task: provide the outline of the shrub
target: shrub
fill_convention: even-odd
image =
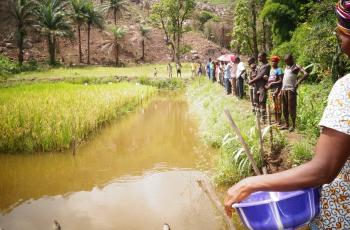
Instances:
[[[291,151],[291,154],[289,158],[293,165],[300,165],[311,160],[313,156],[313,150],[312,152],[313,145],[307,142],[303,141],[293,144]]]

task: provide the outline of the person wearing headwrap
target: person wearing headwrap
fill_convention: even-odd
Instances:
[[[276,122],[280,125],[282,124],[281,121],[281,112],[282,114],[281,105],[281,99],[280,92],[282,85],[283,74],[283,70],[278,66],[280,60],[279,56],[272,56],[270,60],[271,60],[271,67],[270,73],[266,87],[265,87],[268,91],[268,93],[269,105],[273,104],[273,114],[274,112]]]
[[[322,186],[321,197],[321,211],[318,217],[315,218],[310,226],[312,230],[320,229],[350,229],[350,120],[350,73],[336,81],[328,97],[328,102],[320,122],[321,132],[316,145],[315,152],[312,160],[304,164],[285,171],[273,174],[250,177],[242,180],[228,189],[225,204],[227,215],[232,215],[232,205],[245,199],[252,193],[259,191],[293,191],[305,188],[318,187]],[[337,6],[337,12],[339,20],[336,32],[339,40],[342,51],[350,58],[350,27],[344,27],[345,24],[350,25],[350,1],[340,1]]]

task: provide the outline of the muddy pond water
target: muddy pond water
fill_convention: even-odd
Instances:
[[[0,154],[0,227],[9,230],[31,230],[52,229],[53,219],[60,223],[63,229],[93,229],[106,230],[115,229],[128,230],[148,229],[153,230],[162,229],[163,223],[168,223],[172,229],[188,230],[205,229],[209,230],[226,229],[223,220],[213,204],[198,185],[196,180],[208,178],[205,171],[213,150],[203,145],[200,140],[195,120],[188,112],[187,104],[181,94],[167,94],[156,98],[143,107],[104,128],[83,144],[78,147],[76,157],[72,156],[71,151],[60,153],[22,154]]]

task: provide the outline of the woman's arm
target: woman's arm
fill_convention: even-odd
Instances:
[[[316,153],[313,159],[309,162],[305,164],[280,173],[246,178],[235,185],[228,190],[225,202],[225,208],[228,216],[232,216],[232,204],[240,202],[254,192],[259,191],[288,191],[311,187],[317,187],[323,184],[329,183],[335,179],[350,155],[350,136],[329,128],[324,128],[318,141],[316,148]]]

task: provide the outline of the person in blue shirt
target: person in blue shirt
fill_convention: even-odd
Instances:
[[[210,75],[211,65],[212,61],[211,58],[209,58],[207,63],[206,66],[206,71],[208,79],[210,80]]]
[[[272,56],[271,59],[271,64],[272,68],[271,68],[269,77],[265,88],[268,90],[268,94],[269,104],[273,104],[273,112],[275,116],[275,119],[278,124],[278,125],[282,125],[281,118],[282,113],[281,104],[281,98],[280,93],[282,85],[283,74],[283,70],[278,66],[280,59],[278,56]]]

